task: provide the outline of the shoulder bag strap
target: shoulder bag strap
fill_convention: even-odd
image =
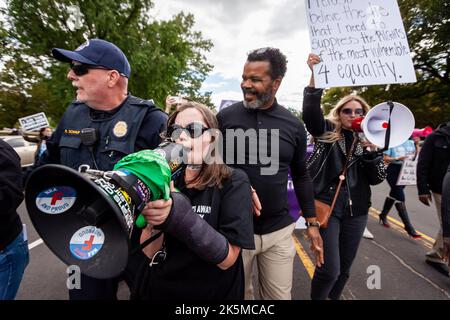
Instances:
[[[330,213],[332,212],[336,203],[338,195],[339,195],[341,187],[343,182],[346,178],[347,168],[348,170],[348,165],[357,141],[357,139],[354,135],[354,137],[349,153],[348,153],[342,174],[339,177],[339,181],[330,209]]]

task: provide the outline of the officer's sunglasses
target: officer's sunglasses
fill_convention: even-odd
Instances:
[[[167,128],[167,137],[169,137],[173,140],[175,140],[179,138],[182,132],[186,132],[191,138],[195,138],[200,137],[203,133],[209,129],[210,128],[204,127],[202,123],[197,122],[193,122],[183,127],[177,124],[173,124]]]
[[[81,76],[86,75],[89,71],[89,69],[94,69],[111,70],[109,69],[104,67],[91,65],[85,64],[77,64],[71,63],[71,67],[70,65],[71,70],[76,74],[74,75]]]

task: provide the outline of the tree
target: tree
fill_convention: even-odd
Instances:
[[[291,112],[295,117],[301,120],[302,118],[302,112],[296,109],[291,107],[287,107],[287,110]]]
[[[349,93],[357,93],[367,100],[370,105],[375,105],[383,101],[392,100],[399,102],[410,108],[415,117],[417,127],[423,127],[430,124],[434,127],[441,123],[450,121],[450,43],[449,39],[450,29],[450,3],[445,0],[398,0],[410,48],[413,54],[413,62],[416,70],[417,82],[413,84],[402,84],[344,88],[333,88],[326,91],[323,101],[324,108],[327,112],[340,98]]]
[[[16,117],[26,115],[23,110],[30,111],[26,105],[32,96],[36,104],[46,108],[49,115],[58,120],[74,96],[73,88],[66,78],[68,66],[55,60],[51,55],[51,48],[56,47],[73,50],[90,38],[101,38],[112,42],[119,46],[127,56],[132,67],[129,88],[133,95],[154,100],[160,106],[164,105],[165,97],[169,94],[181,94],[211,105],[210,93],[200,94],[201,85],[212,66],[206,62],[205,53],[211,49],[212,42],[203,38],[200,32],[193,31],[194,21],[193,15],[181,12],[168,21],[157,21],[148,14],[153,6],[152,0],[99,0],[95,1],[75,0],[37,0],[33,1],[19,0],[9,0],[2,13],[6,18],[6,23],[0,26],[0,39],[9,49],[11,56],[1,54],[5,69],[1,73],[18,74],[19,64],[27,70],[28,74],[0,80],[0,111],[3,115],[5,109]],[[41,91],[40,100],[31,94]],[[13,95],[20,95],[22,99],[10,100]],[[22,76],[26,76],[27,84],[22,81]]]

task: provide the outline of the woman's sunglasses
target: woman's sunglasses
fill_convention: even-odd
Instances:
[[[111,70],[104,67],[91,65],[85,64],[73,64],[72,62],[70,69],[76,74],[74,75],[81,76],[86,75],[89,71],[89,69],[94,69]]]
[[[209,129],[210,128],[204,127],[201,123],[195,122],[193,122],[183,127],[177,124],[172,124],[172,125],[168,127],[167,133],[167,137],[169,137],[173,140],[175,140],[179,138],[182,132],[187,132],[188,134],[191,138],[195,138],[200,137],[203,133]]]
[[[364,110],[361,108],[355,109],[355,110],[348,108],[344,108],[346,109],[342,109],[341,112],[346,115],[352,115],[354,111],[355,115],[359,116],[363,116],[364,114]]]

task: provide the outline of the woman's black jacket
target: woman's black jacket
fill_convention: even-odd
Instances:
[[[370,206],[371,193],[370,185],[375,185],[380,183],[386,178],[386,167],[381,153],[366,152],[359,141],[358,141],[349,162],[345,182],[342,187],[347,191],[350,214],[355,216],[367,214]],[[307,161],[307,165],[314,184],[314,188],[315,198],[321,200],[326,203],[331,204],[338,182],[338,178],[341,174],[346,161],[347,153],[346,143],[343,136],[342,139],[332,143],[327,143],[316,141],[314,149],[311,155]],[[322,90],[308,87],[304,90],[303,113],[303,120],[309,133],[314,137],[318,137],[327,131],[333,131],[334,125],[329,121],[324,118],[320,105]]]

